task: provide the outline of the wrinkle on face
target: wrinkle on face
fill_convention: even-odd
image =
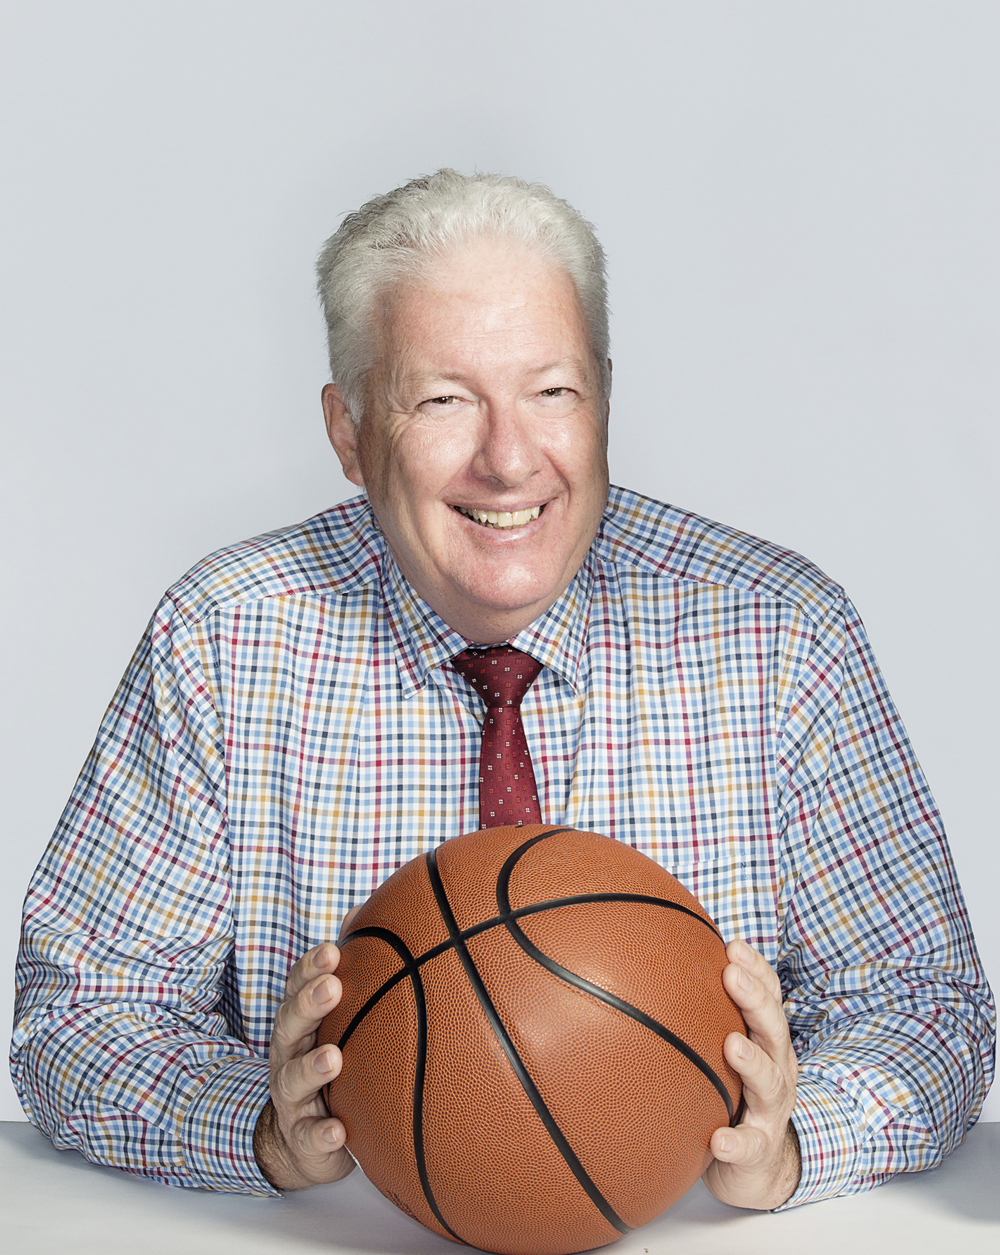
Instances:
[[[595,534],[607,495],[606,411],[579,301],[570,277],[527,252],[480,244],[458,254],[443,265],[401,284],[383,301],[379,335],[381,368],[357,434],[357,457],[364,485],[398,565],[418,593],[454,628],[473,640],[504,639],[544,612],[572,580]],[[538,505],[542,513],[525,524],[504,529],[485,527],[455,507],[511,512]]]

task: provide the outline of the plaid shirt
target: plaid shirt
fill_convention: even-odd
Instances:
[[[28,892],[20,968],[13,1070],[26,1111],[58,1146],[177,1185],[270,1193],[252,1157],[252,1129],[268,1095],[267,1042],[290,964],[310,946],[336,936],[341,917],[400,865],[438,842],[477,827],[481,699],[445,662],[467,645],[402,580],[363,497],[295,526],[221,551],[194,568],[164,598],[115,696],[77,786]],[[545,664],[521,708],[545,820],[609,834],[662,862],[703,902],[727,938],[745,938],[777,968],[801,1070],[795,1119],[804,1165],[793,1203],[871,1187],[895,1171],[932,1167],[955,1146],[979,1110],[992,1074],[992,1008],[939,820],[854,611],[840,589],[794,553],[615,488],[598,535],[574,582],[550,610],[512,640]]]

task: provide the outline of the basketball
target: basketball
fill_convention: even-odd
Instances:
[[[444,1237],[503,1255],[562,1255],[605,1245],[657,1216],[687,1191],[709,1164],[712,1131],[733,1121],[741,1099],[740,1080],[722,1056],[726,1035],[746,1028],[720,981],[726,962],[724,942],[707,913],[670,873],[631,847],[597,834],[547,825],[484,829],[447,841],[401,867],[372,894],[340,941],[343,1000],[321,1025],[318,1044],[337,1043],[343,1052],[343,1072],[325,1091],[326,1102],[347,1128],[347,1146],[373,1184],[404,1212]]]

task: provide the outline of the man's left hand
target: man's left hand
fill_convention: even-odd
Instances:
[[[715,1130],[709,1146],[715,1157],[703,1177],[714,1196],[733,1206],[769,1211],[787,1201],[799,1182],[801,1166],[798,1141],[790,1118],[796,1099],[797,1063],[783,1009],[778,977],[762,956],[742,941],[733,941],[726,949],[729,962],[722,975],[726,991],[743,1014],[750,1038],[731,1032],[724,1045],[725,1058],[742,1078],[745,1108],[742,1124]]]

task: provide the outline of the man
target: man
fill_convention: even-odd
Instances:
[[[366,495],[301,525],[222,551],[194,569],[167,594],[117,694],[77,788],[28,894],[14,1053],[14,1073],[28,1113],[61,1146],[178,1184],[259,1192],[334,1180],[350,1170],[343,1127],[318,1096],[341,1066],[336,1047],[315,1048],[316,1027],[340,996],[334,938],[342,916],[408,857],[479,824],[483,703],[452,661],[467,650],[508,643],[542,664],[520,707],[542,818],[624,839],[664,863],[700,898],[731,942],[724,982],[751,1030],[725,1044],[747,1096],[742,1124],[715,1131],[707,1184],[724,1201],[764,1209],[869,1187],[895,1171],[935,1165],[975,1118],[992,1076],[992,1008],[939,822],[853,610],[839,589],[797,555],[608,485],[606,450],[609,382],[603,255],[588,225],[548,191],[513,180],[443,171],[376,199],[345,220],[319,260],[334,379],[322,395],[329,434],[346,474]]]

